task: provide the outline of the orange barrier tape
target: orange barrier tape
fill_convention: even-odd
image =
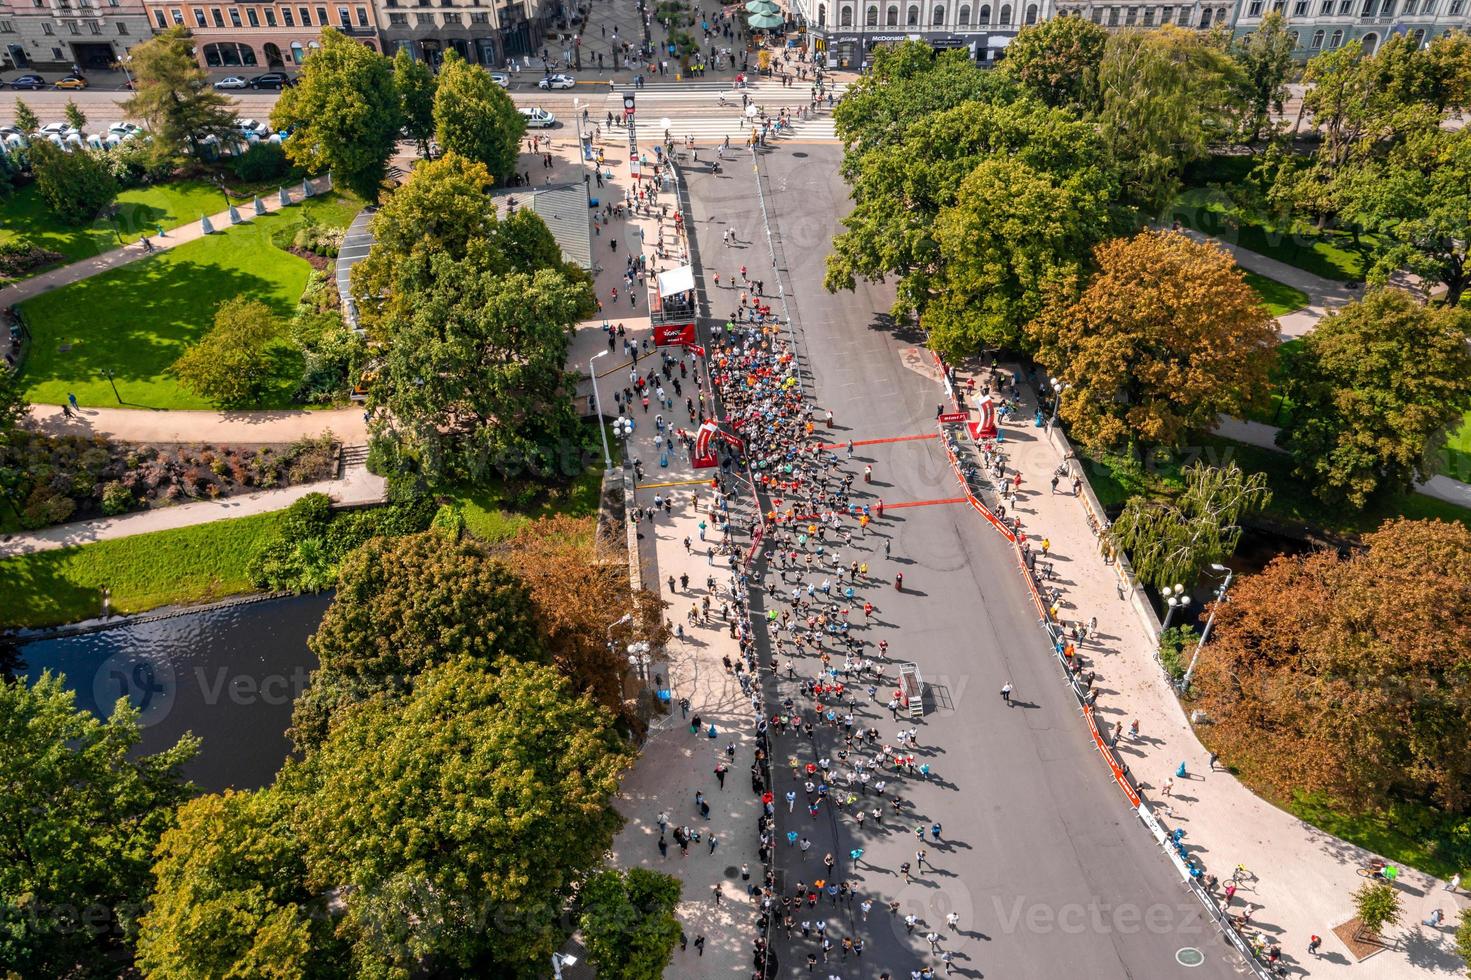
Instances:
[[[913,435],[854,441],[851,445],[858,447],[937,438],[932,434]],[[848,442],[837,442],[839,443],[822,444],[820,448],[826,450],[847,448]]]

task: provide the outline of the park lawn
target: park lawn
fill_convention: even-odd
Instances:
[[[468,531],[483,540],[494,543],[509,540],[535,519],[561,515],[579,518],[596,518],[603,474],[598,467],[591,467],[565,488],[555,488],[529,508],[519,507],[511,500],[507,486],[503,481],[495,480],[476,487],[462,488],[449,496],[459,505]],[[590,521],[588,528],[589,535],[595,528]]]
[[[1459,831],[1461,820],[1424,805],[1399,801],[1391,803],[1388,812],[1381,814],[1350,814],[1337,809],[1327,800],[1314,796],[1297,796],[1284,807],[1295,816],[1323,830],[1380,856],[1393,864],[1410,867],[1443,879],[1465,872],[1471,865],[1471,849]]]
[[[1443,472],[1450,477],[1466,482],[1471,482],[1471,411],[1463,416],[1462,424],[1448,433]]]
[[[218,306],[240,295],[264,301],[284,317],[292,313],[311,272],[308,262],[273,245],[272,234],[297,227],[308,213],[323,226],[344,227],[360,207],[359,201],[325,196],[308,200],[301,206],[259,217],[215,234],[52,291],[21,305],[35,341],[23,371],[29,401],[60,405],[71,392],[86,406],[117,406],[119,396],[125,407],[160,409],[209,409],[216,406],[181,387],[167,371],[187,346],[208,331]],[[300,371],[299,354],[282,348],[277,367],[278,381],[259,408],[287,408]],[[119,391],[116,398],[105,373],[112,370]]]
[[[1105,508],[1120,508],[1133,496],[1167,499],[1183,490],[1182,468],[1195,461],[1217,466],[1233,460],[1247,473],[1265,472],[1273,496],[1264,516],[1287,525],[1305,525],[1335,534],[1356,536],[1376,529],[1383,521],[1397,516],[1412,519],[1438,519],[1471,525],[1471,510],[1420,494],[1413,493],[1390,496],[1362,511],[1328,507],[1314,496],[1307,485],[1293,474],[1291,458],[1286,454],[1214,436],[1199,436],[1193,452],[1187,454],[1161,455],[1148,466],[1117,453],[1089,453],[1079,449],[1079,459],[1095,493]]]
[[[1165,220],[1177,220],[1191,228],[1330,280],[1363,282],[1365,273],[1362,257],[1354,248],[1352,234],[1337,230],[1295,234],[1271,226],[1264,221],[1240,220],[1231,214],[1231,206],[1220,191],[1204,187],[1185,189],[1177,198]]]
[[[102,587],[109,587],[114,612],[135,613],[166,605],[205,602],[255,590],[244,574],[251,557],[277,537],[278,514],[270,513],[145,534],[7,558],[0,561],[0,594],[6,597],[0,608],[0,627],[38,627],[78,621],[100,614]]]
[[[159,226],[171,229],[225,210],[224,198],[217,186],[205,180],[185,180],[122,191],[118,197],[117,235],[110,221],[102,220],[81,227],[63,223],[54,216],[34,185],[27,185],[0,200],[0,243],[21,238],[63,255],[67,264],[101,254],[118,246],[118,234],[124,242],[135,242],[145,234],[155,235]],[[247,199],[233,202],[239,204],[250,203]]]
[[[1281,394],[1281,386],[1285,377],[1285,356],[1302,346],[1302,338],[1295,338],[1282,342],[1275,350],[1275,359],[1269,373],[1267,394],[1260,404],[1247,409],[1244,416],[1247,420],[1280,427],[1288,423],[1292,416],[1293,407],[1291,401]]]
[[[1279,317],[1307,306],[1309,301],[1308,294],[1294,287],[1262,275],[1243,269],[1246,282],[1258,295],[1272,317]]]

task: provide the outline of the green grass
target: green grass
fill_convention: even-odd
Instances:
[[[1347,814],[1333,807],[1329,802],[1317,797],[1297,797],[1285,806],[1293,815],[1319,828],[1381,856],[1393,864],[1411,867],[1443,879],[1471,868],[1471,849],[1465,841],[1464,831],[1458,835],[1456,831],[1458,820],[1424,805],[1400,802],[1393,804],[1388,813],[1373,815]]]
[[[206,332],[220,303],[241,294],[267,303],[283,316],[290,315],[305,285],[310,268],[306,261],[272,245],[272,233],[300,224],[307,213],[323,224],[344,226],[361,205],[355,200],[313,198],[298,207],[256,218],[207,237],[36,297],[22,305],[35,341],[23,371],[29,401],[60,405],[70,391],[86,406],[117,406],[106,372],[112,370],[125,407],[164,409],[208,409],[215,406],[179,386],[167,370],[188,345]],[[286,407],[300,369],[289,353],[279,363],[278,382],[262,404],[263,409]]]
[[[1443,473],[1464,482],[1471,482],[1471,411],[1464,415],[1461,425],[1449,432],[1445,449]]]
[[[132,614],[166,605],[209,601],[253,590],[244,573],[251,556],[276,537],[278,514],[264,514],[30,554],[0,560],[0,594],[6,597],[0,617],[0,627],[36,627],[72,622],[99,614],[103,587],[110,588],[113,611]]]
[[[1307,306],[1309,301],[1308,294],[1289,285],[1244,269],[1243,271],[1247,284],[1255,291],[1270,314],[1274,317],[1279,317]]]
[[[1184,225],[1330,280],[1341,281],[1363,281],[1365,273],[1362,257],[1353,247],[1353,238],[1348,232],[1329,230],[1319,233],[1293,233],[1261,221],[1241,221],[1230,214],[1231,205],[1219,190],[1197,186],[1179,194],[1165,221],[1178,220]]]
[[[556,489],[530,508],[518,508],[510,499],[506,485],[501,481],[493,481],[486,486],[459,490],[450,496],[461,505],[466,528],[471,533],[485,541],[496,542],[508,540],[534,520],[550,516],[594,517],[598,512],[602,475],[601,469],[593,466],[566,488]]]
[[[1332,533],[1353,536],[1373,530],[1390,517],[1457,521],[1471,527],[1471,510],[1419,494],[1402,494],[1387,498],[1362,511],[1330,508],[1314,497],[1306,484],[1292,473],[1292,461],[1286,454],[1213,436],[1198,437],[1196,450],[1191,453],[1157,455],[1148,465],[1115,453],[1079,453],[1091,485],[1105,508],[1121,506],[1134,496],[1168,498],[1183,489],[1182,467],[1196,461],[1218,466],[1231,459],[1247,473],[1264,472],[1274,496],[1264,516],[1287,525],[1305,525]]]
[[[63,255],[68,263],[96,256],[117,247],[119,238],[109,220],[99,220],[87,226],[68,225],[54,216],[34,185],[27,185],[0,200],[0,242],[22,238]],[[145,234],[154,235],[159,225],[172,229],[225,209],[224,197],[218,187],[205,180],[189,180],[126,190],[119,194],[117,228],[124,242],[134,242]],[[250,199],[237,200],[235,204],[248,204]]]

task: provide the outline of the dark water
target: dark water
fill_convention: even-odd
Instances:
[[[198,754],[185,773],[204,791],[257,788],[270,782],[289,751],[288,729],[293,699],[304,689],[316,661],[306,645],[330,601],[330,595],[307,595],[229,606],[63,638],[36,641],[22,646],[20,672],[34,678],[47,669],[67,677],[81,707],[105,716],[122,695],[139,708],[143,752],[154,752],[170,746],[187,731],[203,739]]]

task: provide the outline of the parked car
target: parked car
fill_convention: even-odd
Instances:
[[[283,72],[268,72],[249,79],[249,86],[253,89],[283,89],[295,84],[291,77]]]
[[[43,126],[39,131],[41,135],[49,137],[52,136],[59,136],[64,138],[78,131],[68,124],[63,122],[54,122]]]
[[[495,71],[490,73],[493,82],[503,88],[508,89],[510,86],[510,78],[508,74],[504,72]]]
[[[22,89],[37,90],[46,87],[46,82],[42,77],[36,74],[23,74],[10,81],[9,86],[14,89]]]
[[[221,79],[213,84],[213,87],[218,90],[243,89],[250,86],[250,82],[242,76],[232,75]]]
[[[122,121],[117,121],[110,125],[108,131],[109,136],[119,140],[126,139],[142,131],[142,127],[130,122]]]
[[[555,125],[556,120],[553,114],[539,107],[532,108],[522,108],[518,110],[525,117],[527,128],[549,128]]]
[[[239,129],[243,135],[249,136],[264,137],[272,131],[267,123],[264,123],[252,118],[245,118],[237,121]]]
[[[89,87],[89,83],[85,78],[73,75],[69,75],[53,83],[53,88],[61,90],[77,90]]]
[[[538,87],[544,89],[570,89],[576,86],[576,80],[570,76],[559,73],[545,75],[538,83]]]

